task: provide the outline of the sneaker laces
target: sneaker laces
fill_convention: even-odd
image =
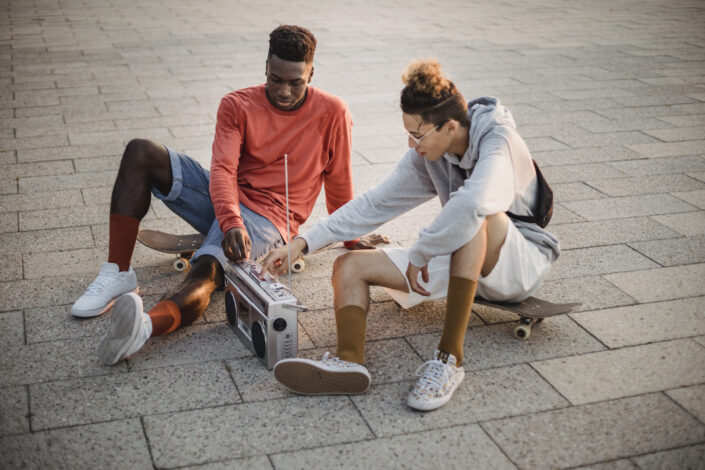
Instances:
[[[322,363],[329,365],[341,367],[351,367],[357,364],[349,361],[342,360],[335,356],[331,357],[329,352],[325,352],[321,360]]]
[[[107,288],[110,283],[114,282],[114,280],[118,273],[103,273],[96,278],[86,289],[85,294],[92,295],[100,294]]]
[[[447,382],[449,382],[452,376],[450,366],[437,359],[433,359],[426,362],[417,368],[415,372],[416,376],[420,376],[419,384],[433,390],[441,390]]]
[[[334,365],[344,365],[345,361],[340,360],[338,357],[330,357],[330,352],[325,352],[321,360],[321,362]]]

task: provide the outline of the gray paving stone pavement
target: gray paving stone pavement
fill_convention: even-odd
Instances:
[[[376,0],[355,3],[216,0],[41,1],[0,1],[0,256],[0,468],[200,468],[476,468],[700,469],[705,455],[705,31],[705,5],[699,0],[598,1],[554,0],[489,2]],[[139,353],[113,367],[101,366],[94,351],[111,315],[85,320],[71,318],[69,307],[93,278],[107,250],[109,197],[125,144],[134,137],[150,137],[190,155],[208,167],[218,102],[229,91],[262,82],[268,33],[282,22],[307,26],[319,37],[313,84],[347,100],[354,120],[352,158],[356,195],[380,184],[406,150],[397,101],[404,66],[415,57],[437,56],[466,98],[494,94],[513,111],[520,133],[555,191],[555,212],[549,229],[560,239],[563,255],[536,295],[551,301],[578,301],[584,304],[571,315],[545,320],[525,343],[511,337],[517,317],[505,311],[476,305],[465,340],[466,378],[447,407],[428,414],[415,413],[404,404],[416,368],[434,350],[442,324],[444,301],[433,301],[402,312],[382,289],[372,289],[366,348],[374,386],[365,394],[351,397],[301,397],[284,390],[237,339],[227,325],[220,291],[198,323],[150,343]],[[299,315],[299,355],[315,359],[336,345],[330,266],[342,247],[307,257],[307,270],[292,277],[294,292],[312,310]],[[171,269],[172,257],[137,246],[134,262],[147,309],[184,277]],[[379,228],[398,245],[408,246],[439,209],[433,201]],[[192,230],[160,203],[154,203],[142,227],[184,233]],[[307,227],[326,214],[324,198],[320,196]]]
[[[653,453],[657,447],[675,448],[700,442],[705,432],[705,427],[662,394],[653,394],[621,399],[594,404],[508,418],[482,424],[483,428],[520,468],[557,468],[582,465],[615,459],[621,456]]]
[[[689,446],[639,457],[634,459],[641,469],[648,470],[658,470],[695,469],[700,468],[705,460],[705,446],[701,445]]]
[[[691,413],[702,421],[705,416],[705,401],[703,400],[705,397],[705,386],[701,385],[697,385],[695,386],[687,387],[666,392],[669,396]]]
[[[577,321],[582,327],[601,342],[610,348],[618,348],[626,346],[643,344],[679,338],[686,338],[705,333],[705,297],[691,297],[676,300],[635,305],[626,307],[610,308],[585,312],[573,313],[569,316]]]
[[[630,396],[645,391],[659,391],[703,382],[705,369],[692,365],[705,362],[705,352],[698,344],[688,339],[682,339],[583,355],[532,363],[533,367],[555,387],[565,397],[575,404],[582,404]],[[574,370],[581,370],[581,375],[575,377]],[[599,381],[593,379],[597,376],[601,377]]]

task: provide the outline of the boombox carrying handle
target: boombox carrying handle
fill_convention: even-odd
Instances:
[[[288,304],[284,303],[286,304],[280,304],[284,307],[295,309],[299,311],[308,311],[310,310],[309,307],[303,305],[295,304]]]

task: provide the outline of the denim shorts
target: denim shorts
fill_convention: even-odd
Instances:
[[[219,226],[209,194],[209,171],[203,168],[198,162],[187,156],[167,148],[170,158],[173,180],[169,194],[165,196],[153,187],[152,192],[156,198],[162,200],[169,209],[188,223],[197,231],[206,236],[202,246],[193,254],[192,261],[202,255],[207,254],[215,257],[224,265],[227,261],[221,245],[223,234]],[[251,241],[251,259],[256,260],[272,249],[284,244],[283,240],[278,230],[267,218],[240,204],[241,216]]]

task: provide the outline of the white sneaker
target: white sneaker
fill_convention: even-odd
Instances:
[[[98,349],[98,355],[101,361],[107,365],[113,365],[123,358],[127,357],[138,351],[150,337],[152,332],[152,323],[150,317],[143,312],[143,306],[141,298],[136,293],[128,293],[119,297],[111,314],[111,324],[108,332],[101,340]]]
[[[423,364],[416,370],[416,375],[420,377],[408,397],[408,405],[412,408],[419,410],[426,411],[437,409],[446,404],[452,396],[455,390],[464,379],[464,370],[462,366],[456,367],[457,360],[454,355],[448,353],[447,362],[442,362],[440,351],[436,350],[434,353],[434,359],[428,361]]]
[[[109,309],[112,305],[117,297],[128,292],[138,292],[137,279],[134,271],[131,266],[128,271],[120,272],[117,264],[113,263],[104,262],[97,277],[88,287],[85,292],[73,305],[70,312],[75,316],[80,317],[93,317],[99,315]]]
[[[372,380],[366,366],[357,363],[341,360],[336,357],[331,357],[327,351],[320,361],[299,358],[289,359],[284,359],[276,363],[274,367],[274,376],[282,384],[294,392],[307,395],[346,394],[353,394],[364,393],[369,387]]]

